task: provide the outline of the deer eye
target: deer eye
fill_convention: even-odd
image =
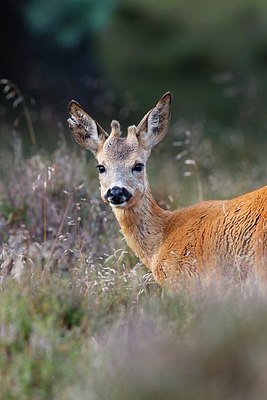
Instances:
[[[140,163],[138,163],[133,167],[132,171],[135,172],[133,171],[138,172],[142,172],[144,167],[144,164]]]
[[[104,173],[106,170],[104,166],[105,165],[97,165],[96,169],[97,167],[98,169],[100,174]]]

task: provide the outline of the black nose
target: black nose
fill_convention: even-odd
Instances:
[[[115,186],[114,187],[108,190],[105,196],[105,197],[110,203],[115,204],[121,204],[128,201],[131,197],[132,196],[130,192],[126,189]]]

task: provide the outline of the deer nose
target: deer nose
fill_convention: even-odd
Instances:
[[[108,190],[105,196],[105,197],[109,203],[110,202],[111,204],[118,205],[122,204],[128,201],[132,196],[130,192],[127,189],[118,187],[119,186],[114,186],[114,187]]]

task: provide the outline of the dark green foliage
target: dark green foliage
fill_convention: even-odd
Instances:
[[[49,36],[55,42],[60,46],[67,47],[72,47],[77,45],[89,35],[93,35],[106,28],[116,4],[116,0],[65,0],[63,1],[59,0],[53,1],[31,0],[25,8],[25,16],[32,30]]]
[[[130,0],[126,2],[121,1],[118,10],[114,15],[108,34],[102,32],[99,42],[99,50],[103,58],[106,75],[123,95],[126,86],[128,95],[139,101],[141,110],[167,90],[173,90],[176,107],[172,113],[176,116],[203,114],[224,123],[238,124],[245,119],[246,123],[257,118],[264,118],[261,108],[264,106],[267,83],[265,75],[266,61],[267,9],[266,2],[249,0],[224,3],[219,1],[154,1]],[[243,111],[249,105],[249,111]]]

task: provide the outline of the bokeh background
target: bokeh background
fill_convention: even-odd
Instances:
[[[154,0],[45,0],[10,1],[1,5],[0,47],[1,51],[0,75],[15,82],[24,94],[34,99],[35,103],[31,111],[38,114],[38,123],[54,125],[58,120],[65,121],[66,105],[70,99],[75,98],[105,123],[114,117],[126,122],[135,122],[167,89],[174,93],[173,122],[178,119],[197,120],[206,124],[205,128],[208,134],[218,135],[227,128],[241,130],[245,136],[266,135],[267,69],[267,3],[263,0],[238,0],[225,2],[206,0],[199,1],[171,0],[160,1]],[[9,118],[8,104],[1,98],[1,119]]]

